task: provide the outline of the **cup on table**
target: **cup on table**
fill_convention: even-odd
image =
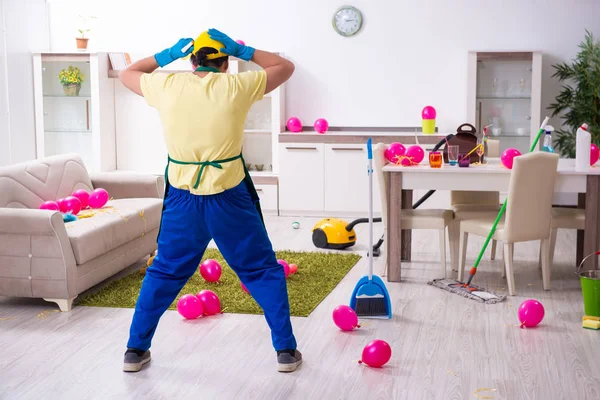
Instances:
[[[448,147],[448,161],[451,166],[454,166],[458,164],[459,150],[459,146],[457,145],[451,145],[449,146]]]
[[[470,156],[466,154],[469,154],[467,153],[461,153],[459,154],[458,163],[459,167],[469,167],[470,163]]]
[[[441,168],[442,164],[442,156],[440,152],[438,151],[434,151],[429,153],[429,163],[431,168]]]

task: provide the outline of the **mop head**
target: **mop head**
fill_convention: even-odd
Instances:
[[[487,291],[483,288],[475,285],[470,285],[464,288],[464,284],[456,280],[448,279],[436,279],[427,283],[429,285],[457,294],[461,296],[487,304],[493,304],[501,302],[506,299],[506,295],[500,295]]]

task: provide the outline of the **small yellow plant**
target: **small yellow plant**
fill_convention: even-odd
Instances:
[[[61,70],[58,76],[60,83],[63,85],[81,84],[84,81],[85,77],[81,72],[81,70],[77,67],[70,66],[66,69]]]

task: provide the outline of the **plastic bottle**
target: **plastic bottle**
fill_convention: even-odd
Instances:
[[[591,136],[589,132],[587,132],[588,125],[584,123],[577,131],[576,136],[576,171],[588,171],[590,167],[591,139]]]
[[[544,152],[554,153],[555,151],[552,145],[552,131],[555,129],[551,126],[546,124],[546,130],[542,150]]]

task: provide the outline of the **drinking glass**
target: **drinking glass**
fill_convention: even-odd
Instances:
[[[453,166],[457,165],[458,161],[459,151],[459,146],[457,145],[452,145],[448,146],[448,160],[450,165]]]
[[[431,168],[441,168],[442,164],[442,156],[440,152],[436,151],[429,153],[429,163]]]
[[[459,167],[469,167],[470,163],[470,156],[466,155],[469,153],[460,153],[458,163],[459,163]]]
[[[484,154],[484,137],[482,136],[477,138],[477,148],[476,152],[479,157],[479,164],[482,164],[482,157]]]

